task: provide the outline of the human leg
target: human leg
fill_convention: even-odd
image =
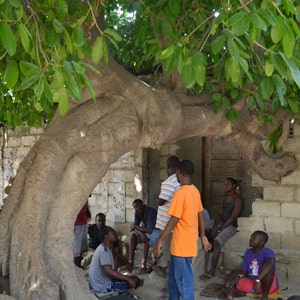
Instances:
[[[168,275],[168,282],[169,300],[180,300],[180,294],[176,283],[175,274],[174,258],[175,257],[171,255],[168,267],[169,270]]]
[[[191,257],[180,257],[172,256],[174,263],[174,274],[176,285],[182,300],[194,300],[194,279],[192,269],[191,267],[192,259]]]
[[[129,245],[129,252],[128,267],[128,271],[131,273],[133,269],[134,261],[134,256],[137,245],[137,235],[133,230],[130,234]]]
[[[82,252],[87,250],[87,226],[85,225],[78,225],[74,226],[74,237],[73,252],[73,256],[74,264],[79,267],[81,268],[81,260],[83,259]]]
[[[263,299],[268,299],[268,294],[270,294],[276,292],[278,289],[278,285],[276,275],[273,271],[271,271],[261,279],[261,290],[263,295]]]

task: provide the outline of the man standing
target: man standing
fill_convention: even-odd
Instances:
[[[160,233],[161,230],[155,229],[156,220],[157,216],[157,210],[154,208],[145,205],[141,199],[135,199],[133,202],[133,207],[135,211],[135,217],[134,222],[131,226],[131,229],[129,243],[129,252],[128,271],[132,272],[134,264],[134,256],[137,245],[143,243],[143,256],[141,264],[141,272],[143,273],[147,272],[147,264],[148,254],[150,246],[153,246],[156,240]]]
[[[194,300],[194,281],[193,272],[191,266],[193,256],[197,256],[198,248],[198,231],[200,235],[204,249],[209,250],[211,246],[205,235],[203,208],[199,191],[191,182],[192,176],[194,172],[194,166],[192,162],[188,160],[184,160],[180,162],[177,172],[177,178],[180,183],[180,187],[174,194],[172,203],[168,212],[170,219],[157,241],[153,249],[153,253],[157,258],[160,254],[160,250],[163,240],[173,231],[171,246],[171,256],[169,264],[168,277],[168,282],[169,300],[177,300],[181,298],[183,300]]]
[[[157,199],[158,207],[157,215],[157,219],[155,227],[161,230],[165,228],[170,218],[168,211],[172,202],[174,193],[180,186],[176,176],[176,172],[178,168],[180,161],[177,156],[171,156],[166,160],[167,168],[167,173],[169,177],[164,181],[162,182],[160,194]],[[158,262],[158,266],[164,274],[167,274],[167,270],[168,262],[170,258],[170,244],[172,236],[171,233],[162,243],[162,251],[163,255]]]
[[[225,195],[221,199],[219,206],[219,210],[218,215],[215,221],[209,220],[213,222],[206,222],[206,229],[208,229],[208,235],[209,239],[213,244],[213,255],[211,267],[208,273],[200,276],[200,279],[205,280],[210,279],[214,277],[217,266],[221,252],[221,248],[232,236],[236,234],[237,230],[237,219],[240,215],[243,207],[243,200],[240,195],[237,194],[236,191],[238,185],[237,181],[233,178],[228,177],[224,181],[224,187]]]

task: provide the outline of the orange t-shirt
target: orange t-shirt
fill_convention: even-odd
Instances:
[[[174,193],[173,200],[169,209],[167,213],[171,216],[177,217],[179,220],[175,227],[173,231],[173,235],[171,243],[171,254],[175,256],[186,257],[197,256],[198,250],[198,213],[204,210],[203,209],[200,193],[198,189],[193,185],[183,185]]]

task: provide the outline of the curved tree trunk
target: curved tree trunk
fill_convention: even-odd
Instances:
[[[17,299],[95,299],[89,291],[87,282],[82,271],[74,266],[72,259],[73,227],[76,216],[90,193],[101,180],[107,168],[123,154],[139,147],[160,147],[161,143],[168,141],[174,141],[192,136],[227,137],[234,139],[239,147],[245,151],[248,141],[247,134],[251,135],[251,151],[246,152],[250,158],[255,156],[260,158],[256,170],[263,175],[266,169],[261,163],[266,155],[261,151],[252,156],[259,143],[252,130],[254,119],[248,115],[244,124],[233,124],[226,120],[223,111],[216,115],[212,112],[209,95],[191,96],[174,94],[164,89],[152,88],[144,84],[111,61],[110,65],[100,70],[105,77],[92,76],[98,99],[95,103],[90,99],[89,93],[84,91],[81,103],[74,103],[66,117],[56,116],[21,164],[9,195],[1,212],[0,229],[0,262],[2,275],[10,275],[11,293]],[[269,180],[276,180],[296,168],[295,159],[290,156],[286,158],[294,165],[280,163],[280,173],[273,167],[273,173],[268,173]],[[266,128],[264,134],[272,128]],[[254,164],[258,160],[250,159]],[[258,138],[263,133],[257,133]]]

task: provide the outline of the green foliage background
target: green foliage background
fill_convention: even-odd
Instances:
[[[261,123],[271,123],[275,111],[282,108],[289,111],[292,115],[299,114],[300,108],[299,90],[300,84],[300,1],[283,0],[235,1],[149,0],[129,1],[106,1],[104,8],[101,1],[59,0],[32,1],[8,0],[0,0],[0,75],[2,83],[0,101],[0,122],[13,128],[25,125],[36,126],[51,118],[56,108],[63,114],[67,113],[69,100],[79,100],[82,88],[87,85],[95,98],[95,93],[85,72],[88,67],[97,72],[101,72],[85,62],[85,58],[91,58],[95,64],[101,61],[108,64],[108,51],[112,52],[118,61],[131,72],[138,73],[146,70],[157,71],[163,66],[169,76],[176,68],[182,76],[184,84],[190,93],[213,92],[213,109],[217,113],[222,106],[226,108],[228,119],[234,122],[241,116],[233,109],[232,105],[246,96],[249,110],[258,110]],[[97,26],[95,21],[100,12],[105,12],[106,30],[102,29]],[[93,26],[99,34],[91,41],[89,31]]]

